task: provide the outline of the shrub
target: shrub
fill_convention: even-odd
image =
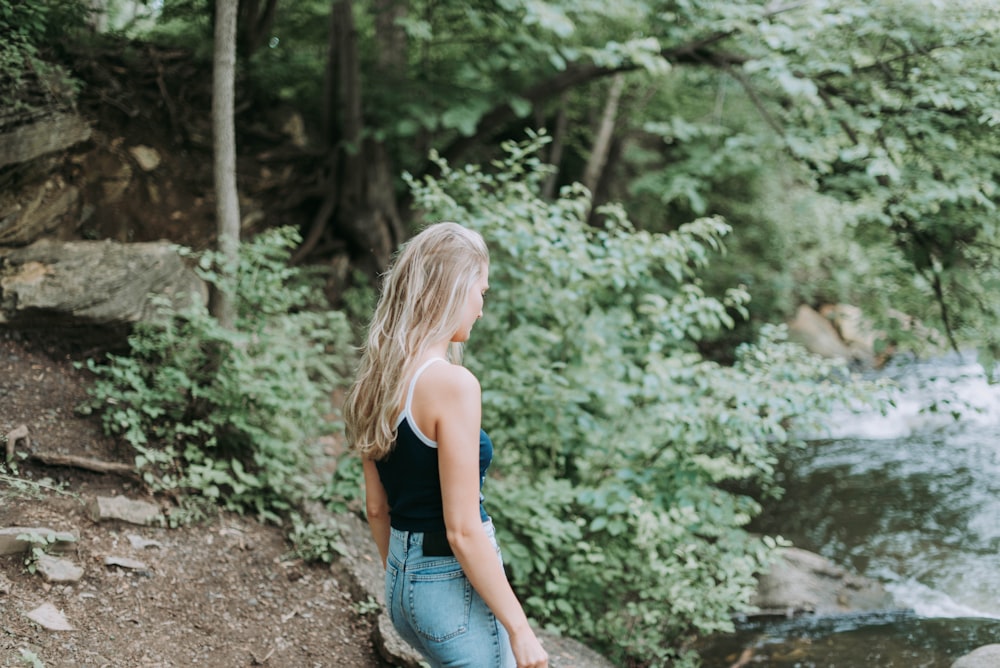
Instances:
[[[317,483],[308,478],[320,454],[319,438],[339,428],[331,418],[330,394],[342,381],[351,353],[349,328],[342,314],[322,309],[322,296],[302,272],[288,267],[288,259],[299,238],[291,229],[273,230],[242,246],[239,265],[228,281],[226,272],[215,272],[220,256],[210,252],[197,257],[200,274],[235,297],[237,320],[234,330],[224,330],[202,305],[178,313],[161,304],[163,319],[139,325],[129,340],[131,350],[128,356],[110,355],[106,363],[86,363],[98,377],[86,409],[100,412],[106,432],[122,436],[136,451],[136,464],[154,489],[196,492],[234,510],[251,510],[270,518],[306,497]]]
[[[440,177],[410,182],[417,205],[430,220],[455,220],[482,232],[491,249],[491,292],[466,358],[484,387],[484,425],[497,445],[497,460],[487,492],[511,575],[530,615],[557,630],[599,646],[618,662],[657,665],[680,659],[685,638],[694,633],[730,629],[732,612],[745,607],[754,587],[754,575],[766,565],[780,539],[750,535],[744,528],[760,510],[760,495],[778,492],[772,473],[777,456],[794,441],[789,429],[794,421],[822,414],[832,404],[850,399],[854,391],[844,370],[785,342],[782,328],[766,328],[760,342],[739,348],[736,363],[726,367],[701,358],[697,343],[744,317],[749,294],[735,287],[720,300],[705,296],[699,282],[730,228],[719,218],[697,219],[666,235],[637,231],[618,207],[598,211],[599,226],[588,225],[590,198],[580,186],[565,188],[556,202],[543,201],[538,194],[546,169],[534,155],[542,139],[506,145],[507,157],[487,170],[473,166],[458,170],[439,160]]]

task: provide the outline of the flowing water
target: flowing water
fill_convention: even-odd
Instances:
[[[752,646],[753,665],[835,668],[948,668],[955,659],[981,645],[1000,642],[1000,386],[990,386],[971,356],[955,356],[928,363],[898,365],[883,372],[899,384],[901,391],[894,406],[885,416],[877,412],[831,416],[829,433],[794,454],[780,474],[786,496],[769,508],[754,529],[786,538],[799,547],[814,551],[853,571],[882,582],[906,612],[866,614],[747,623],[727,642],[702,656],[708,668],[737,664],[741,652]]]

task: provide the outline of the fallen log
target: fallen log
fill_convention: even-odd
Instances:
[[[132,465],[118,462],[110,462],[72,455],[34,453],[29,456],[29,460],[48,466],[62,466],[82,469],[100,473],[108,473],[138,478],[138,473]]]

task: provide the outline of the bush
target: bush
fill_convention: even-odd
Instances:
[[[136,449],[136,463],[154,489],[198,493],[234,510],[251,510],[271,519],[307,496],[318,483],[309,479],[319,454],[319,437],[340,428],[331,416],[330,394],[343,380],[352,351],[348,324],[342,314],[321,309],[322,297],[301,272],[287,267],[289,255],[299,240],[295,232],[285,229],[267,232],[241,248],[240,262],[230,281],[214,269],[222,259],[213,252],[198,257],[201,275],[235,297],[237,320],[233,331],[223,329],[202,305],[176,314],[163,305],[160,322],[140,324],[129,340],[131,351],[128,356],[110,355],[106,364],[90,360],[87,365],[98,377],[86,409],[100,412],[106,432],[121,436]]]
[[[441,176],[411,183],[417,206],[432,220],[455,220],[482,232],[491,249],[491,292],[466,358],[484,386],[484,425],[497,445],[497,460],[486,492],[512,578],[530,614],[552,628],[600,647],[616,661],[658,666],[678,659],[689,634],[731,629],[731,613],[745,607],[755,585],[754,574],[766,566],[779,539],[749,535],[744,528],[760,510],[760,495],[779,492],[772,475],[777,456],[794,442],[789,430],[793,421],[818,415],[853,395],[845,371],[785,342],[782,328],[766,328],[759,343],[741,346],[731,367],[706,361],[697,353],[698,343],[744,316],[749,294],[730,289],[721,300],[706,297],[699,284],[712,256],[720,253],[728,226],[718,218],[697,219],[666,235],[637,231],[618,207],[600,210],[601,227],[587,225],[590,201],[582,187],[567,187],[553,203],[538,197],[546,169],[534,155],[542,139],[507,146],[507,157],[487,171],[473,166],[458,171],[440,160]]]

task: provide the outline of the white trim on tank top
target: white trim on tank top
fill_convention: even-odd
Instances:
[[[429,438],[421,431],[412,414],[411,406],[417,380],[426,368],[436,361],[448,361],[440,357],[433,357],[424,362],[415,372],[409,387],[405,404],[404,409],[397,419],[396,424],[397,429],[404,419],[408,420],[412,430],[419,440],[429,447],[437,449],[438,445],[436,441]]]

